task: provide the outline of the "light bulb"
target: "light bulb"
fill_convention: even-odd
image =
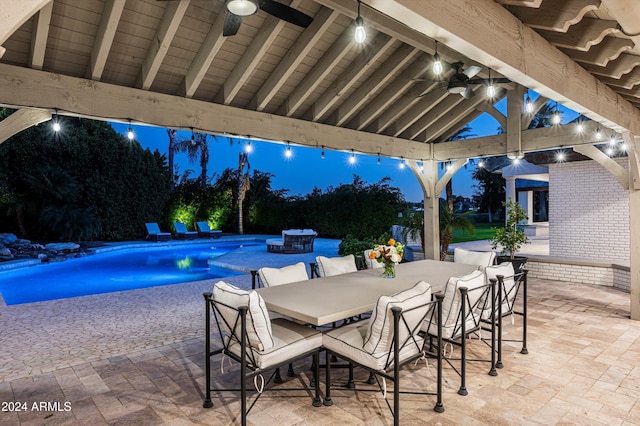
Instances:
[[[443,67],[442,62],[438,53],[436,52],[434,55],[434,60],[432,68],[434,75],[438,75],[442,74],[443,70]]]
[[[525,103],[525,111],[530,114],[533,113],[533,104],[529,96],[528,94]]]
[[[560,112],[556,111],[553,116],[552,119],[553,124],[556,125],[560,124],[561,120]]]
[[[478,163],[478,168],[483,168],[484,166],[484,161],[482,160],[481,159]]]
[[[235,15],[240,16],[249,16],[257,11],[257,5],[255,1],[247,0],[229,0],[226,5],[228,11]]]
[[[134,138],[134,133],[131,127],[130,126],[127,133],[127,137],[129,140],[133,140]]]
[[[380,166],[381,164],[380,154],[378,154],[377,161],[377,165]]]
[[[355,164],[356,162],[356,157],[354,152],[352,151],[351,155],[349,159],[349,163],[351,164]]]
[[[520,158],[517,157],[513,159],[512,164],[517,165],[520,163]]]
[[[624,143],[621,143],[620,147],[621,151],[626,152],[628,148],[627,144],[623,142]]]
[[[596,131],[596,140],[601,140],[602,136],[602,132],[600,128],[597,128]]]
[[[610,157],[614,155],[615,151],[613,147],[609,146],[606,150],[606,154]]]
[[[253,149],[252,145],[250,141],[249,140],[245,146],[245,152],[250,153],[251,153]]]
[[[487,87],[487,93],[486,91],[487,97],[491,98],[495,97],[496,93],[495,85],[491,84]]]
[[[288,146],[285,152],[285,156],[286,158],[290,158],[292,157],[292,153],[291,148],[292,147]]]
[[[614,145],[616,142],[616,138],[615,134],[611,134],[609,142],[610,145]]]
[[[584,132],[584,125],[581,121],[580,123],[578,123],[577,127],[577,131],[580,135],[581,134]]]
[[[355,34],[355,41],[358,43],[363,43],[366,39],[366,32],[364,27],[363,20],[361,16],[358,16],[355,21],[356,25]]]
[[[400,164],[399,165],[400,169],[404,169],[405,167],[405,161],[406,160],[402,159]]]
[[[325,158],[325,156],[324,147],[322,147],[321,155],[321,159],[324,160]]]
[[[559,162],[564,162],[566,159],[566,155],[565,151],[558,151],[556,154],[556,161]]]
[[[55,132],[59,132],[61,130],[61,126],[60,125],[56,120],[53,124],[53,129]]]

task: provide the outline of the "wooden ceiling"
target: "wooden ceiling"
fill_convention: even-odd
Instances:
[[[520,40],[505,30],[502,39],[493,39],[497,52],[491,56],[490,47],[474,46],[473,36],[461,35],[484,16],[470,7],[460,14],[463,0],[364,0],[361,13],[368,33],[364,44],[354,43],[355,0],[281,0],[314,18],[306,30],[261,12],[243,19],[237,36],[221,36],[226,9],[223,0],[24,0],[3,5],[7,12],[0,22],[5,24],[0,40],[4,53],[0,59],[0,103],[9,106],[120,121],[262,138],[269,140],[409,158],[434,158],[434,148],[483,112],[491,114],[504,129],[509,120],[492,105],[510,92],[522,101],[524,85],[596,120],[618,131],[640,129],[638,106],[640,102],[640,9],[620,0],[475,0],[472,5],[500,17],[483,23],[493,34],[501,34],[503,24],[511,31],[514,23],[535,32],[547,43],[539,49],[516,53],[543,62],[550,57],[561,57],[535,70],[509,63],[507,48]],[[476,77],[509,77],[514,83],[502,85],[496,97],[489,100],[484,85],[472,85],[476,95],[469,99],[448,92],[442,81],[417,81],[436,79],[430,71],[437,43],[438,54],[449,64],[458,62],[483,68]],[[469,144],[469,149],[452,146],[440,159],[504,153],[508,143],[499,136]],[[567,145],[568,131],[556,130],[552,141],[549,132],[521,136],[526,151]],[[571,68],[579,66],[578,81],[545,81],[544,71]],[[452,27],[420,26],[431,12]],[[592,137],[572,141],[576,144],[593,144]],[[445,66],[445,80],[453,74],[451,66]],[[518,123],[526,124],[517,108]]]

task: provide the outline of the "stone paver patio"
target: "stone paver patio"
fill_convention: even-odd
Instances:
[[[214,408],[202,409],[204,382],[204,303],[201,296],[217,279],[184,284],[0,308],[0,401],[4,412],[0,413],[0,425],[90,424],[171,425],[208,425],[235,424],[240,399],[235,393],[214,394]],[[444,414],[433,413],[434,400],[427,396],[402,395],[402,424],[590,424],[625,425],[640,424],[640,322],[629,321],[629,295],[618,290],[545,280],[529,280],[529,355],[521,355],[517,343],[505,343],[504,367],[496,378],[487,375],[487,364],[469,363],[467,384],[469,396],[458,396],[458,378],[450,367],[445,367]],[[335,406],[312,408],[308,394],[279,391],[266,392],[249,415],[249,424],[268,425],[392,424],[391,417],[379,392],[337,390],[332,394]],[[407,386],[432,386],[433,369],[422,363],[405,372]],[[219,374],[219,357],[213,360],[217,383],[234,383],[234,367]],[[295,386],[308,383],[309,373],[305,364],[295,367],[301,376],[290,379]],[[513,326],[507,317],[505,331],[516,337],[522,325],[518,316]],[[229,278],[228,282],[249,288],[250,276]],[[27,412],[8,412],[9,403],[27,403]],[[481,357],[487,347],[474,340],[468,346]],[[373,389],[364,383],[367,373],[357,373],[358,389]],[[35,410],[33,404],[51,403],[41,411]]]

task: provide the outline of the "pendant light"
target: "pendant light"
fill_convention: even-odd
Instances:
[[[361,3],[360,0],[358,0],[357,5],[358,3],[357,16],[357,17],[355,21],[356,28],[355,29],[355,41],[358,43],[363,43],[366,39],[366,32],[364,27],[363,20],[360,14],[360,7]]]

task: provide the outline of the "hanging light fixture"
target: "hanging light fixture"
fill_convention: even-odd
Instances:
[[[289,142],[287,142],[287,148],[285,152],[285,156],[286,158],[290,158],[292,157],[292,153],[291,148]]]
[[[512,164],[515,165],[519,165],[520,163],[520,159],[519,157],[515,157],[512,161]]]
[[[58,114],[57,113],[57,108],[54,113],[53,119],[52,122],[52,128],[54,132],[58,132],[61,130],[61,126],[59,122]]]
[[[433,57],[433,63],[432,68],[433,74],[439,76],[443,71],[443,67],[442,62],[438,53],[437,46],[438,48],[438,42],[436,39],[435,44],[435,53]]]
[[[610,157],[614,155],[615,151],[613,147],[611,146],[610,146],[606,148],[606,154]]]
[[[405,161],[403,157],[401,157],[401,161],[399,165],[400,169],[404,169],[406,164],[405,165]]]
[[[555,157],[556,162],[564,162],[566,159],[566,153],[565,151],[561,149],[562,150],[557,151]]]
[[[610,135],[609,144],[611,145],[615,145],[616,143],[616,137],[615,133],[613,133]]]
[[[552,122],[555,126],[556,125],[560,124],[561,120],[561,118],[560,114],[558,110],[558,105],[556,100],[555,105],[555,111],[552,118]]]
[[[424,170],[424,160],[421,160],[419,167],[420,171],[423,172]]]
[[[191,145],[194,146],[196,145],[195,139],[194,130],[195,129],[191,128],[191,133],[192,131],[191,138]]]
[[[361,2],[362,1],[358,0],[357,18],[355,20],[355,26],[356,24],[355,33],[355,41],[358,43],[363,43],[366,39],[366,32],[364,27],[363,20],[360,14],[360,10]]]
[[[254,150],[253,149],[250,138],[245,146],[245,151],[246,153],[250,153]]]
[[[529,114],[533,113],[533,103],[529,95],[529,91],[527,88],[527,95],[525,101],[525,112]]]
[[[227,10],[233,14],[239,16],[248,16],[254,14],[258,9],[258,0],[229,0],[226,4]]]
[[[322,146],[321,156],[321,160],[324,160],[325,158],[324,146]]]
[[[127,134],[127,138],[130,140],[133,140],[135,136],[133,131],[132,128],[131,124],[131,120],[129,120],[129,126]]]
[[[582,121],[578,122],[577,127],[576,129],[578,134],[582,134],[584,131],[584,125]]]
[[[380,155],[378,152],[377,161],[377,165],[380,166],[381,164],[381,160]]]
[[[491,79],[491,70],[489,67],[489,79],[488,77],[489,83],[486,93],[487,97],[491,98],[495,97],[496,93],[496,89]]]
[[[356,157],[354,152],[352,148],[350,159],[349,157],[349,163],[351,164],[355,164],[356,162]]]
[[[478,168],[484,168],[484,160],[481,158],[478,163]]]
[[[602,138],[602,132],[600,128],[598,127],[596,130],[596,135],[595,133],[596,139],[597,140],[601,140]]]

